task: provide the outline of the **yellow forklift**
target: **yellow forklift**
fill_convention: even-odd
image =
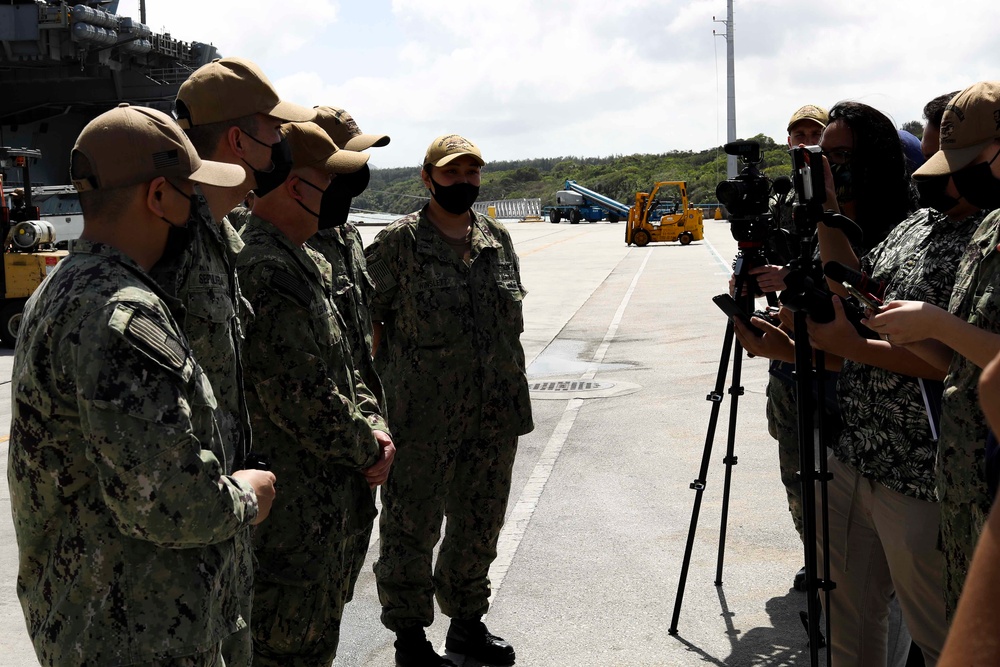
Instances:
[[[634,206],[630,207],[625,238],[627,245],[645,246],[651,242],[679,242],[682,246],[704,238],[703,225],[703,213],[701,209],[690,207],[687,194],[686,181],[665,181],[655,183],[653,190],[649,193],[637,192]],[[676,186],[677,192],[671,192]]]
[[[61,259],[69,254],[65,251],[56,249],[54,227],[50,222],[40,219],[39,208],[32,203],[30,172],[31,161],[41,158],[40,151],[31,149],[17,149],[2,147],[0,151],[0,233],[3,239],[3,270],[0,277],[0,341],[9,346],[15,343],[25,302]],[[3,179],[9,169],[19,169],[22,175],[22,188],[5,191]]]

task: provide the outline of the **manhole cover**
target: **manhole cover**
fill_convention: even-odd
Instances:
[[[577,398],[584,399],[606,398],[634,393],[640,389],[639,385],[620,381],[613,382],[572,379],[553,379],[529,382],[529,388],[533,400],[565,400]]]
[[[614,383],[608,382],[582,381],[551,381],[547,382],[537,382],[529,385],[530,391],[543,392],[564,392],[593,391],[606,390],[615,387]]]

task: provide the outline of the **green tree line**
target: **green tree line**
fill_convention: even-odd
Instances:
[[[704,204],[717,202],[715,191],[717,184],[726,178],[727,157],[721,146],[701,151],[673,151],[663,154],[641,154],[588,158],[574,156],[489,162],[483,171],[479,201],[526,198],[540,198],[542,206],[555,204],[556,192],[563,189],[565,180],[573,180],[583,186],[628,205],[634,203],[636,192],[649,192],[657,181],[686,181],[691,203]],[[420,180],[418,167],[373,169],[368,190],[354,200],[354,207],[365,210],[403,214],[419,209],[427,199],[427,192]],[[760,144],[762,153],[761,170],[770,178],[790,174],[790,160],[786,145],[775,143],[770,137],[759,135],[750,139]]]

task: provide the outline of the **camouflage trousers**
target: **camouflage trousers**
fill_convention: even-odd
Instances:
[[[769,434],[778,442],[778,452],[780,479],[786,490],[788,506],[795,528],[801,539],[803,535],[803,511],[801,483],[799,478],[800,458],[798,438],[798,420],[795,383],[787,379],[771,374],[766,390],[767,398],[766,411]],[[842,427],[839,416],[828,411],[824,414],[824,448],[834,448],[838,441]],[[832,391],[833,387],[831,381],[828,391]],[[821,452],[816,455],[826,456],[825,452]]]
[[[506,510],[517,443],[517,437],[425,442],[400,438],[394,463],[386,484],[381,488],[383,508],[380,518],[380,556],[374,567],[384,626],[395,632],[411,627],[428,627],[433,623],[435,595],[443,613],[451,618],[468,619],[479,618],[487,612],[490,593],[489,568],[497,554],[496,549]],[[432,571],[433,550],[441,536],[441,524],[444,517],[448,520],[436,563]]]
[[[258,571],[255,582],[252,626],[254,667],[329,667],[335,658],[339,642],[340,624],[344,609],[353,594],[354,586],[363,565],[371,532],[371,526],[365,531],[336,543],[322,553],[303,553],[303,557],[313,559],[313,565],[320,563],[318,570],[328,575],[317,580],[293,577],[277,577]]]
[[[241,594],[241,614],[247,625],[223,641],[222,651],[226,667],[250,667],[252,660],[252,640],[250,627],[253,595],[253,583],[254,559],[251,532],[249,527],[236,534],[236,559],[237,573]]]
[[[948,620],[951,620],[957,607],[978,540],[984,529],[988,510],[984,510],[978,503],[960,504],[941,501],[941,546],[945,559],[945,597]]]
[[[766,392],[767,397],[766,410],[769,435],[777,440],[780,478],[786,490],[788,506],[795,528],[801,539],[803,534],[803,510],[801,484],[798,476],[799,466],[798,429],[795,396],[795,385],[783,379],[770,375]]]

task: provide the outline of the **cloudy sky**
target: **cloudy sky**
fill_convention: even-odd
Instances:
[[[323,104],[346,107],[364,131],[390,134],[391,144],[372,151],[374,167],[418,166],[431,138],[457,132],[479,144],[487,160],[574,155],[591,156],[704,149],[726,142],[726,42],[712,31],[724,32],[726,0],[247,0],[236,3],[199,0],[147,0],[147,24],[181,39],[213,42],[224,55],[246,57],[260,64],[284,99],[310,106]],[[806,0],[735,0],[737,135],[743,137],[762,133],[784,142],[786,122],[794,109],[807,102],[829,106],[841,99],[857,99],[880,109],[898,124],[918,118],[927,99],[983,79],[1000,79],[1000,3],[995,0],[836,0],[822,4]],[[138,0],[121,0],[119,14],[138,18]]]

